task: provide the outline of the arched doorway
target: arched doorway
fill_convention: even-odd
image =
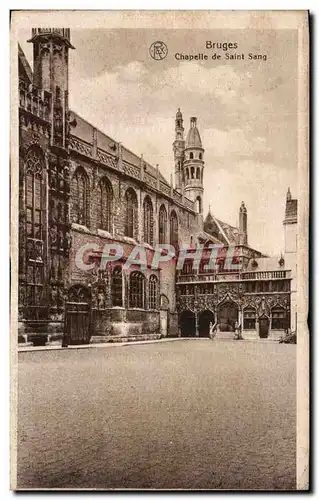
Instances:
[[[209,327],[210,323],[214,324],[214,315],[212,311],[208,310],[203,310],[199,315],[199,325],[198,323],[199,330],[199,337],[209,337]]]
[[[264,313],[263,315],[259,317],[259,337],[262,338],[268,338],[269,330],[269,318]]]
[[[218,312],[218,322],[220,331],[224,331],[233,332],[235,331],[235,324],[238,320],[238,307],[236,303],[231,301],[226,301],[219,305]]]
[[[91,294],[91,290],[87,287],[81,284],[75,284],[69,288],[67,298],[65,305],[64,332],[62,346],[72,345],[89,344],[91,335],[91,303],[92,299]]]
[[[186,310],[181,313],[180,318],[180,322],[181,336],[184,337],[191,337],[195,336],[196,332],[196,328],[195,315],[192,311],[188,310]]]

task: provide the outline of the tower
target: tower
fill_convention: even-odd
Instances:
[[[197,118],[193,116],[190,120],[190,128],[187,135],[185,144],[183,168],[183,175],[185,190],[185,194],[196,203],[197,210],[200,215],[203,211],[203,178],[204,164],[203,157],[204,151],[199,132],[197,128]]]
[[[239,212],[239,244],[246,245],[248,244],[247,223],[247,209],[245,205],[244,201],[242,201]]]
[[[52,129],[51,138],[51,146],[65,149],[67,145],[66,143],[68,110],[68,67],[69,49],[73,47],[70,42],[70,30],[67,28],[32,28],[32,38],[28,41],[33,44],[33,50],[34,72],[33,83],[38,89],[51,93],[52,107],[51,125]]]
[[[175,187],[178,191],[182,189],[183,181],[183,171],[184,151],[185,147],[184,134],[183,119],[182,114],[179,107],[176,114],[175,123],[175,140],[173,144],[174,159],[175,169]]]

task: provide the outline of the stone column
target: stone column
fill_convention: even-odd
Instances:
[[[198,313],[196,309],[195,312],[195,336],[198,337],[199,337],[198,318]]]

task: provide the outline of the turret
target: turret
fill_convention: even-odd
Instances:
[[[203,180],[204,162],[203,158],[204,152],[199,132],[197,128],[197,118],[193,116],[190,120],[190,128],[187,135],[185,145],[183,169],[183,174],[185,189],[185,195],[194,201],[196,205],[198,213],[202,214],[203,208]]]
[[[244,201],[242,201],[239,212],[239,244],[246,245],[248,244],[247,223],[247,209],[245,205]]]
[[[68,65],[69,49],[73,47],[70,42],[70,30],[65,28],[34,28],[32,31],[32,38],[28,41],[33,43],[33,49],[34,71],[33,84],[39,89],[51,93],[53,109],[52,118],[52,123],[51,146],[55,146],[61,148],[66,148],[67,123],[68,109]]]
[[[175,187],[178,191],[182,189],[183,181],[183,171],[184,151],[185,145],[184,136],[183,119],[182,114],[179,107],[176,114],[175,123],[175,140],[173,144],[174,159],[175,171]]]

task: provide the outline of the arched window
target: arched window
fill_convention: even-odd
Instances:
[[[199,156],[200,161],[202,158],[202,153],[200,151]]]
[[[171,212],[170,219],[170,244],[174,246],[176,248],[178,248],[178,219],[175,211],[174,210]]]
[[[112,305],[114,307],[122,307],[123,305],[123,282],[122,269],[120,266],[116,266],[112,271],[111,282]]]
[[[143,207],[143,228],[144,226],[143,238],[144,242],[149,243],[147,244],[153,245],[153,206],[151,200],[149,196],[146,196],[144,200]]]
[[[191,167],[191,179],[192,179],[196,178],[194,177],[195,175],[195,171],[194,167]]]
[[[98,186],[99,194],[99,202],[98,223],[98,227],[107,231],[111,232],[112,222],[112,210],[113,194],[112,187],[109,181],[105,176],[100,181]]]
[[[26,156],[25,171],[25,196],[26,218],[26,242],[21,242],[22,246],[26,245],[26,305],[31,307],[36,306],[43,305],[44,282],[43,259],[45,209],[44,203],[45,197],[44,166],[44,158],[40,151],[36,149],[31,149]]]
[[[200,179],[200,170],[201,169],[197,168],[196,173],[196,179]]]
[[[158,307],[158,280],[156,276],[155,275],[151,275],[149,281],[149,309],[157,309]]]
[[[193,152],[190,152],[189,158],[192,159],[194,158]]]
[[[196,209],[197,213],[201,213],[202,211],[202,203],[201,198],[202,197],[198,196],[195,201],[196,205]]]
[[[186,168],[186,180],[189,180],[189,170],[190,169]]]
[[[125,235],[134,239],[137,235],[137,206],[138,206],[136,193],[131,187],[126,191],[125,198]]]
[[[284,307],[276,306],[272,308],[271,313],[271,317],[272,319],[271,324],[271,328],[276,330],[279,329],[285,329],[286,327],[286,315]]]
[[[145,302],[145,278],[143,274],[137,271],[133,271],[130,276],[129,295],[129,308],[144,308]]]
[[[256,313],[255,309],[251,307],[248,307],[243,310],[244,315],[243,328],[246,330],[255,330],[256,326]]]
[[[166,241],[167,235],[167,214],[166,209],[164,205],[161,205],[159,212],[159,244],[164,244],[168,241]]]
[[[79,224],[87,226],[89,225],[88,209],[89,205],[88,194],[88,178],[83,168],[79,167],[76,171],[73,177],[72,182],[73,214],[73,221]]]

